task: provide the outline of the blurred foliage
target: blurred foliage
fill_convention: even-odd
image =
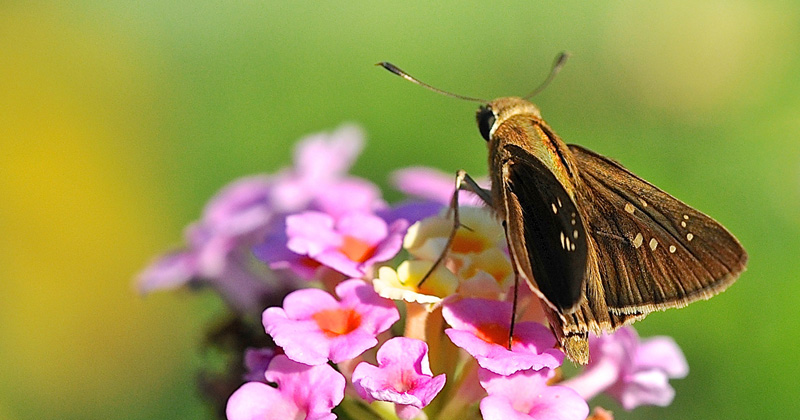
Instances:
[[[183,226],[198,216],[206,199],[223,185],[241,175],[272,171],[288,163],[292,144],[301,136],[352,120],[366,127],[370,141],[354,172],[386,185],[386,174],[405,165],[420,165],[485,174],[485,148],[473,121],[474,104],[429,93],[372,66],[388,59],[426,82],[455,92],[487,98],[526,93],[543,79],[556,52],[568,49],[574,56],[553,84],[535,99],[547,120],[562,137],[618,159],[640,175],[720,220],[741,239],[751,256],[749,268],[738,283],[720,297],[677,311],[655,314],[637,325],[642,335],[672,334],[685,350],[693,373],[674,384],[678,394],[671,408],[642,408],[628,413],[605,399],[620,419],[797,418],[796,385],[800,322],[797,315],[800,232],[800,4],[791,1],[543,2],[502,0],[471,5],[458,1],[420,2],[220,2],[204,1],[2,2],[0,11],[0,331],[0,419],[204,418],[208,413],[194,390],[204,326],[224,311],[213,296],[182,293],[137,297],[130,281],[154,254],[179,245]]]

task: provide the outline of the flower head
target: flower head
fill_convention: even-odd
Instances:
[[[590,338],[590,361],[584,373],[564,383],[580,393],[584,398],[589,399],[604,391],[619,401],[627,411],[641,405],[654,405],[665,406],[670,404],[674,397],[674,390],[669,384],[669,378],[684,378],[688,373],[688,365],[680,349],[670,337],[655,337],[641,341],[633,328],[625,327],[615,333]]]
[[[481,367],[502,375],[507,375],[520,370],[531,369],[556,368],[563,362],[564,354],[555,348],[556,341],[553,335],[544,325],[534,322],[521,322],[516,324],[510,348],[508,348],[511,308],[511,303],[481,299],[463,299],[444,304],[442,315],[450,326],[445,332],[454,344],[463,349],[473,356]]]
[[[285,298],[283,308],[273,307],[264,311],[262,319],[267,332],[292,360],[311,365],[323,364],[330,360],[336,363],[351,359],[377,344],[376,336],[387,329],[400,318],[394,303],[378,296],[370,285],[361,280],[354,279],[340,283],[336,288],[339,302],[326,292],[318,289],[305,289],[292,292]]]
[[[476,254],[491,248],[505,248],[505,238],[503,229],[490,212],[483,208],[473,207],[466,207],[459,210],[460,221],[462,225],[458,230],[449,250],[450,255],[469,254]],[[442,215],[421,220],[409,228],[403,246],[415,257],[434,260],[444,251],[447,241],[453,227],[453,219]]]
[[[364,132],[355,125],[344,125],[332,133],[318,133],[302,139],[295,148],[293,167],[285,169],[274,177],[274,187],[271,194],[272,204],[275,212],[285,214],[311,209],[315,209],[336,216],[353,210],[370,211],[385,205],[380,198],[380,190],[368,180],[347,176],[347,172],[363,148]]]
[[[489,395],[481,400],[480,407],[484,419],[489,420],[525,419],[530,420],[585,420],[589,412],[589,407],[579,394],[567,387],[546,385],[553,372],[547,369],[539,370],[522,370],[507,376],[500,375],[485,369],[480,369],[479,374],[481,385],[485,388]]]
[[[138,285],[141,292],[146,293],[156,290],[180,287],[191,281],[210,286],[219,292],[232,307],[240,312],[257,311],[263,308],[262,300],[273,291],[263,276],[249,269],[250,247],[264,238],[271,222],[273,214],[268,199],[271,181],[265,176],[255,176],[238,180],[223,188],[207,205],[201,220],[186,228],[187,249],[169,253],[157,259],[139,275]]]
[[[265,374],[266,381],[278,384],[276,388],[261,382],[248,382],[241,386],[228,400],[226,413],[228,420],[285,419],[332,420],[337,417],[330,411],[344,399],[345,377],[328,365],[309,366],[295,362],[280,354],[272,360]]]
[[[445,375],[441,374],[434,377],[430,369],[427,354],[428,348],[424,341],[402,337],[397,337],[387,341],[377,352],[377,367],[364,362],[360,363],[353,372],[352,381],[359,395],[369,402],[377,400],[395,403],[398,415],[401,419],[406,420],[413,418],[418,414],[420,409],[428,405],[444,386],[445,382]]]
[[[364,277],[373,264],[389,260],[399,252],[402,246],[402,236],[408,224],[403,220],[398,220],[389,226],[380,218],[372,214],[360,213],[348,213],[337,220],[325,213],[309,211],[287,217],[286,221],[287,247],[297,254],[306,256],[322,264],[351,277]]]

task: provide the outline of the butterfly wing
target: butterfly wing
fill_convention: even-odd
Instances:
[[[627,170],[616,162],[576,145],[569,145],[578,166],[581,180],[584,184],[578,201],[585,215],[587,230],[591,234],[596,252],[597,267],[606,305],[612,314],[645,314],[654,310],[684,306],[696,300],[710,298],[732,284],[745,267],[748,256],[735,237],[716,221],[683,203]]]
[[[507,216],[507,236],[513,259],[528,279],[532,280],[539,292],[562,313],[574,311],[580,301],[584,279],[586,274],[587,242],[583,221],[577,207],[564,187],[547,167],[529,152],[515,145],[506,145],[510,156],[503,168],[505,212]]]

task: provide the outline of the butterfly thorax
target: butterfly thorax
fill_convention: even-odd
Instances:
[[[575,191],[574,187],[575,169],[566,150],[567,146],[556,136],[552,133],[542,118],[539,109],[529,101],[516,97],[498,98],[487,105],[495,114],[496,119],[490,133],[490,139],[487,144],[489,152],[489,166],[493,168],[502,168],[505,160],[509,158],[508,146],[516,146],[529,152],[546,166],[555,176],[573,200],[575,200]],[[492,186],[498,186],[503,185],[501,171],[492,171]],[[496,197],[499,192],[493,191]]]

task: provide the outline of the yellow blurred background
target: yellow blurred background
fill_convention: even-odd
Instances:
[[[797,418],[796,384],[800,322],[797,315],[800,226],[800,7],[793,1],[561,2],[501,1],[469,5],[458,1],[426,2],[200,2],[3,2],[0,6],[0,410],[0,419],[207,418],[194,384],[204,326],[224,311],[213,295],[180,293],[138,297],[131,279],[157,253],[180,245],[182,227],[198,216],[206,199],[236,176],[273,171],[289,162],[292,142],[303,135],[353,121],[364,125],[371,139],[354,172],[386,186],[386,174],[407,165],[428,165],[451,171],[462,168],[479,175],[485,173],[485,150],[473,122],[473,105],[428,93],[372,67],[376,61],[389,60],[431,84],[468,95],[490,97],[526,93],[543,78],[556,52],[569,49],[574,56],[557,80],[536,99],[552,127],[564,138],[620,160],[637,173],[723,222],[740,238],[751,255],[749,270],[730,291],[711,301],[654,316],[637,326],[643,335],[667,334],[675,337],[686,352],[693,373],[675,384],[678,394],[673,407],[620,412],[617,418]]]

